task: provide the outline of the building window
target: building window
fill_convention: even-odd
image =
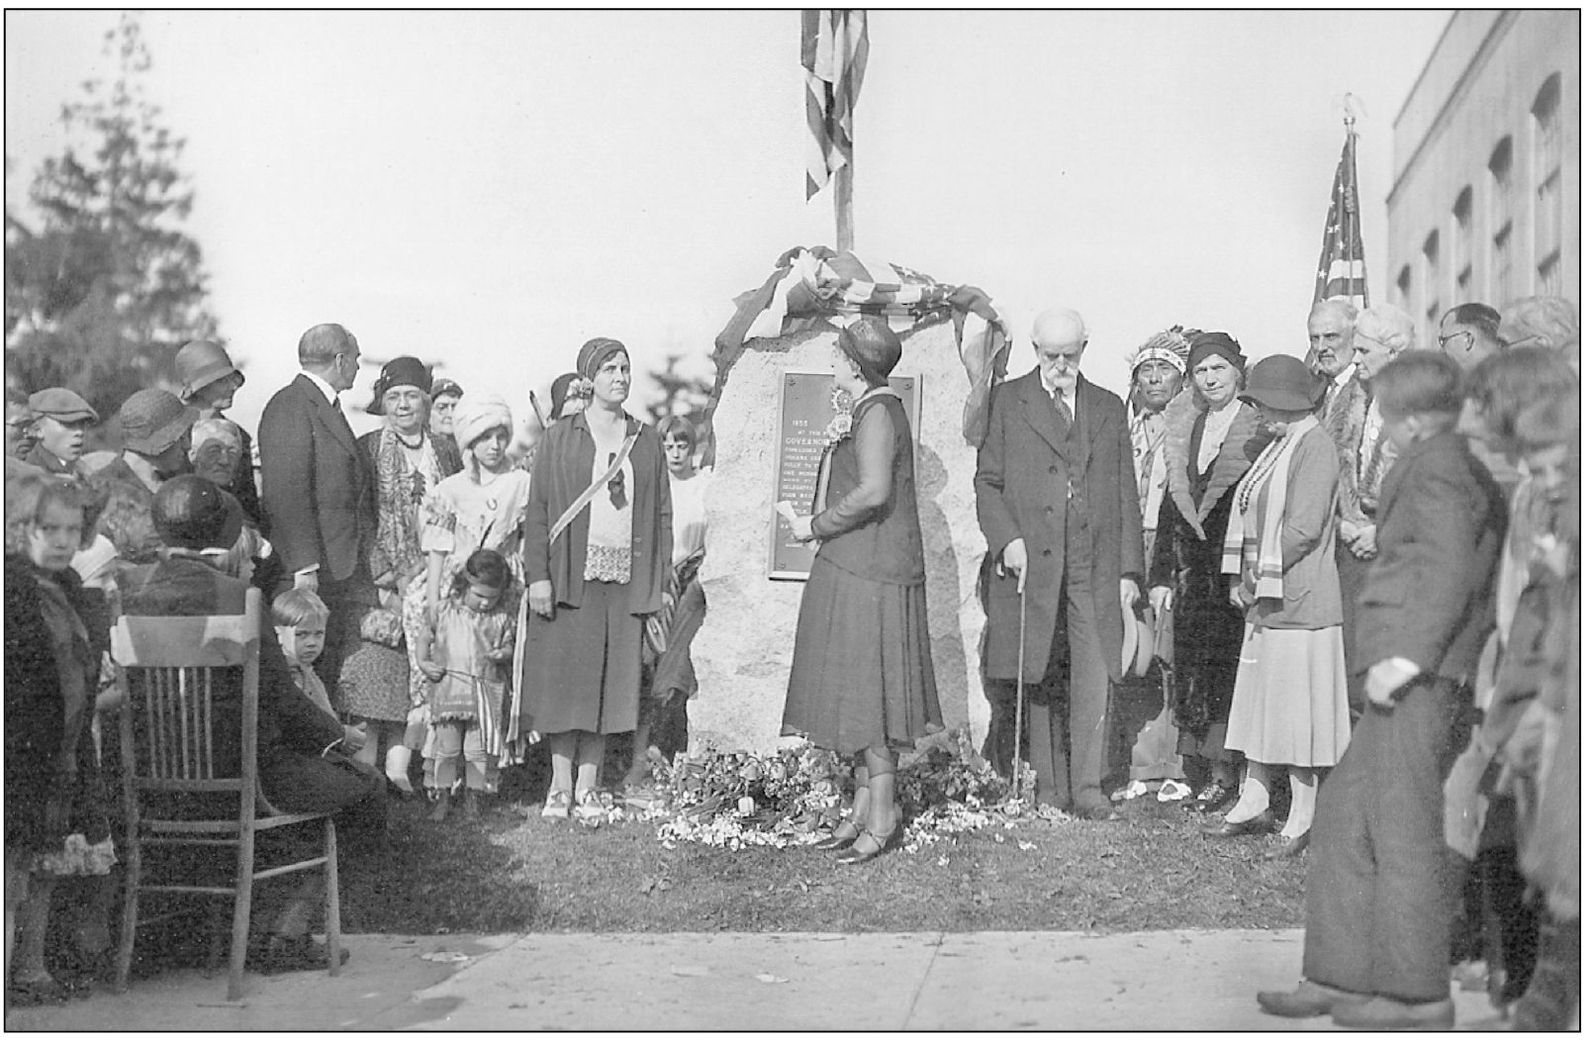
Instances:
[[[1452,213],[1454,223],[1452,269],[1456,274],[1456,303],[1466,302],[1471,299],[1469,295],[1471,285],[1473,250],[1473,199],[1471,186],[1463,189],[1453,204]]]
[[[1560,251],[1558,250],[1542,260],[1537,267],[1537,279],[1536,294],[1550,296],[1562,296],[1562,288]]]
[[[1518,295],[1513,291],[1512,280],[1512,224],[1509,220],[1493,237],[1493,246],[1492,269],[1494,273],[1494,293],[1493,300],[1498,309]]]
[[[1542,287],[1548,283],[1560,284],[1560,265],[1562,214],[1561,140],[1562,132],[1560,74],[1553,74],[1542,85],[1532,107],[1535,124],[1535,178],[1533,255],[1537,258],[1537,285]],[[1561,295],[1557,292],[1539,288],[1538,292],[1551,295]]]
[[[1438,230],[1431,230],[1424,242],[1422,250],[1424,261],[1424,280],[1422,291],[1426,304],[1425,315],[1431,316],[1429,333],[1433,332],[1435,327],[1432,318],[1438,311],[1440,287],[1439,270],[1439,241]]]
[[[1410,315],[1412,313],[1411,294],[1412,269],[1410,264],[1403,266],[1397,278],[1396,283],[1399,300],[1399,305],[1403,311]]]
[[[1513,145],[1510,136],[1500,140],[1493,151],[1488,164],[1492,182],[1491,219],[1493,223],[1491,269],[1492,275],[1493,301],[1498,308],[1513,298],[1512,285],[1513,212],[1511,202],[1511,187],[1513,175]]]

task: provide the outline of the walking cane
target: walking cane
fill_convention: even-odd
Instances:
[[[1019,617],[1018,664],[1016,679],[1015,731],[1012,782],[1012,797],[1016,799],[1020,797],[1021,787],[1020,771],[1023,727],[1024,702],[1023,691],[1023,676],[1025,660],[1026,606],[1026,598],[1021,574],[1019,591],[1020,609]]]

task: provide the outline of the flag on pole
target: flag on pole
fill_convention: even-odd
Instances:
[[[853,149],[852,121],[868,57],[867,12],[860,10],[806,10],[802,12],[801,62],[804,70],[807,124],[812,137],[806,164],[806,199],[811,198],[828,182],[832,173],[851,161]]]
[[[1360,309],[1368,305],[1367,279],[1361,230],[1355,155],[1355,133],[1348,124],[1347,136],[1335,177],[1316,277],[1314,302],[1336,296],[1350,297]]]

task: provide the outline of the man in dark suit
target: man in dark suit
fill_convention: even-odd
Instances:
[[[1293,992],[1261,992],[1258,1002],[1275,1015],[1299,1017],[1331,1013],[1337,1025],[1361,1028],[1449,1028],[1453,1023],[1447,939],[1461,876],[1459,859],[1445,845],[1442,820],[1444,778],[1467,736],[1468,702],[1461,689],[1472,675],[1491,620],[1494,572],[1506,525],[1505,505],[1494,481],[1454,429],[1462,404],[1462,373],[1455,361],[1434,350],[1405,353],[1387,364],[1372,381],[1385,435],[1399,455],[1379,490],[1377,552],[1360,594],[1355,622],[1359,638],[1354,682],[1362,682],[1368,703],[1344,756],[1325,784],[1315,824],[1302,984]]]
[[[361,357],[356,339],[339,324],[322,324],[305,331],[298,344],[300,374],[270,399],[263,412],[258,434],[262,484],[262,507],[270,526],[271,539],[295,585],[318,593],[329,609],[325,654],[317,663],[317,671],[330,688],[335,685],[343,659],[352,648],[362,613],[377,600],[366,560],[376,527],[374,479],[339,403],[338,394],[352,388]]]
[[[1039,364],[1035,370],[994,389],[988,433],[979,451],[975,481],[977,516],[988,545],[981,584],[988,620],[983,646],[983,668],[993,709],[991,750],[1000,750],[1000,734],[1013,729],[1014,680],[1026,684],[1029,759],[1037,774],[1037,798],[1093,818],[1113,816],[1102,788],[1110,685],[1121,680],[1122,605],[1136,602],[1144,565],[1137,485],[1124,403],[1117,396],[1078,377],[1088,337],[1082,318],[1070,309],[1054,309],[1039,316],[1031,333]],[[1022,675],[1018,661],[1021,623],[1026,631]]]

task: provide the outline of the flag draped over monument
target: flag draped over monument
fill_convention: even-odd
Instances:
[[[1368,306],[1367,276],[1360,225],[1360,209],[1356,169],[1355,132],[1348,123],[1346,139],[1336,173],[1327,215],[1322,248],[1316,276],[1314,302],[1336,296],[1350,297],[1360,308]]]
[[[716,381],[705,422],[708,426],[731,368],[750,340],[793,335],[828,325],[839,329],[863,314],[879,315],[904,337],[937,323],[951,323],[961,362],[972,387],[965,404],[963,429],[967,443],[977,446],[984,437],[989,388],[1004,376],[1011,337],[988,295],[975,286],[947,284],[905,266],[877,260],[865,260],[852,253],[816,246],[808,248],[794,247],[777,258],[774,269],[761,286],[738,295],[731,319],[715,340]]]
[[[866,11],[858,10],[806,10],[802,14],[801,61],[804,70],[807,122],[811,137],[806,164],[806,199],[812,197],[829,181],[830,175],[851,161],[853,152],[853,112],[859,96],[869,51]]]

